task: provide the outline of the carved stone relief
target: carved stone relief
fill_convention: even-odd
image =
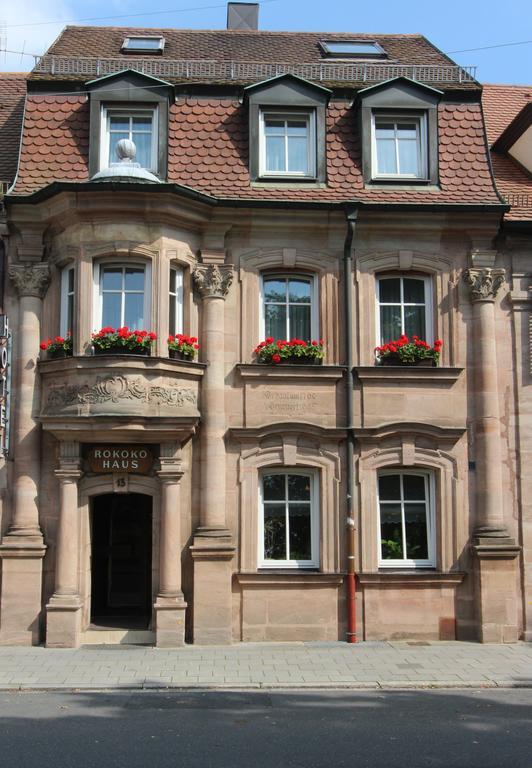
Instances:
[[[48,393],[46,405],[47,410],[54,410],[77,404],[119,403],[126,400],[143,402],[148,404],[161,405],[178,408],[182,408],[188,404],[196,406],[197,402],[197,395],[191,388],[160,386],[148,384],[138,377],[134,378],[129,378],[119,375],[105,378],[98,377],[95,384],[84,383],[76,384],[63,384],[52,387]]]

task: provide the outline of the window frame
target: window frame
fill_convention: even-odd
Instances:
[[[151,330],[151,302],[152,276],[151,263],[140,260],[128,260],[110,261],[104,260],[95,262],[93,268],[93,332],[98,332],[103,326],[102,310],[103,308],[103,299],[101,287],[101,280],[102,270],[108,267],[125,269],[142,267],[144,270],[144,312],[146,325],[144,330]],[[123,306],[121,313],[123,315]]]
[[[372,111],[371,120],[371,158],[372,180],[426,180],[428,176],[427,115],[421,112],[386,113],[378,111]],[[378,161],[376,127],[376,121],[381,121],[393,123],[396,129],[397,124],[406,123],[415,123],[417,127],[417,136],[416,140],[419,170],[419,174],[403,173],[378,173]],[[398,141],[395,136],[396,159],[398,163]]]
[[[316,120],[316,113],[314,109],[300,110],[279,109],[273,108],[260,108],[259,113],[259,178],[264,179],[290,178],[299,179],[316,179],[317,171]],[[266,166],[266,145],[265,122],[266,118],[270,118],[287,121],[291,119],[305,119],[307,126],[307,173],[293,171],[267,171]]]
[[[379,569],[432,569],[436,568],[437,559],[436,554],[436,519],[435,508],[436,500],[434,471],[421,469],[389,468],[380,470],[376,473],[377,525],[377,541],[378,563]],[[403,559],[382,559],[381,504],[379,493],[379,478],[386,475],[415,476],[424,477],[426,497],[425,501],[427,528],[427,559],[416,559],[404,557]],[[404,522],[404,501],[402,489],[403,485],[401,479],[401,500],[388,500],[382,503],[401,503],[401,521],[403,549],[406,555],[406,528]]]
[[[130,120],[135,117],[144,117],[149,113],[152,119],[152,123],[151,138],[152,136],[150,167],[145,170],[158,174],[158,150],[159,140],[158,107],[153,105],[139,106],[138,105],[102,104],[101,108],[100,131],[100,148],[99,169],[100,171],[108,168],[111,162],[118,162],[109,158],[109,147],[110,129],[109,125],[110,117],[114,114],[125,114]]]
[[[294,468],[273,466],[264,468],[260,471],[258,487],[258,537],[257,566],[261,569],[317,570],[320,566],[320,501],[319,497],[320,489],[318,470],[311,468]],[[311,542],[311,560],[267,560],[264,555],[264,514],[263,481],[264,477],[269,475],[282,475],[286,477],[290,475],[297,475],[310,478],[310,510],[311,524],[310,528]],[[289,506],[287,496],[284,500],[285,507]],[[289,541],[289,527],[287,527],[287,545]]]
[[[70,264],[61,269],[61,290],[60,313],[59,332],[61,336],[66,337],[68,330],[73,337],[74,331],[73,327],[75,316],[75,296],[76,292],[75,277],[76,277],[74,265]],[[69,298],[72,297],[72,322],[69,323]],[[69,289],[69,277],[72,272],[72,290]]]
[[[336,40],[326,39],[319,41],[319,45],[325,55],[328,59],[337,59],[341,60],[345,59],[380,60],[388,58],[386,52],[379,43],[373,40],[349,39]],[[359,52],[349,51],[332,51],[329,46],[332,45],[358,45],[373,46],[374,51]]]
[[[296,279],[308,280],[311,284],[311,295],[310,326],[311,338],[304,341],[319,340],[320,334],[318,296],[318,284],[317,275],[300,272],[293,272],[274,271],[270,272],[261,272],[260,277],[259,306],[260,315],[259,323],[260,336],[263,340],[266,336],[265,305],[266,307],[264,281],[272,279],[281,279],[285,280]],[[289,324],[289,314],[287,311],[287,328]],[[284,339],[289,340],[294,336],[288,335]],[[288,301],[286,306],[289,306]]]
[[[162,54],[165,44],[165,37],[158,35],[133,35],[131,36],[126,36],[123,41],[121,48],[121,51],[127,53],[156,54]],[[157,41],[158,45],[151,48],[145,48],[141,46],[135,46],[135,41],[139,40],[150,40]]]
[[[169,300],[168,331],[170,335],[182,334],[184,326],[184,271],[182,267],[177,265],[171,265],[169,271],[169,292],[168,290]],[[175,320],[175,328],[172,329],[170,323],[170,313],[172,303],[174,304]],[[173,271],[176,275],[176,292],[171,292],[171,276]]]
[[[412,302],[404,304],[404,294],[403,279],[414,279],[423,281],[424,285],[425,301],[425,326],[426,332],[424,341],[432,345],[434,341],[433,291],[433,282],[430,276],[416,273],[396,272],[382,273],[376,275],[376,328],[377,346],[387,343],[382,339],[381,322],[381,306],[398,306],[394,303],[381,303],[380,298],[380,280],[393,278],[401,280],[401,322],[402,328],[401,333],[404,333],[404,306],[421,306]]]

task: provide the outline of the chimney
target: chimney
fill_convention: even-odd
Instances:
[[[259,3],[251,3],[229,2],[227,6],[227,30],[258,30]]]

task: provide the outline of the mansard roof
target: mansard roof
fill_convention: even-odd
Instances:
[[[23,73],[0,73],[0,182],[6,182],[11,183],[15,177],[18,159],[24,107],[24,100],[26,92],[26,81],[27,75]]]

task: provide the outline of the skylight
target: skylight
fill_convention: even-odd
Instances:
[[[125,38],[122,47],[122,51],[129,52],[156,53],[162,53],[165,43],[164,37],[158,36],[131,36]]]
[[[375,42],[351,40],[343,40],[341,41],[320,41],[321,46],[327,56],[336,57],[376,58],[385,58],[386,54],[382,47]]]

